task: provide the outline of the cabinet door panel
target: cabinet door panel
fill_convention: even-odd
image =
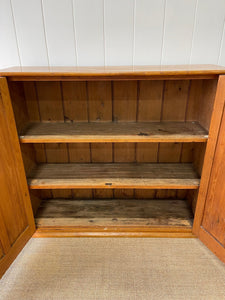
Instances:
[[[0,247],[0,278],[7,268],[32,235],[35,229],[34,221],[24,169],[22,159],[18,137],[15,122],[11,104],[9,92],[6,78],[0,78],[0,189],[1,193],[0,204]]]
[[[194,228],[201,241],[223,261],[225,262],[225,108],[224,104],[225,100],[225,76],[220,76],[220,78],[217,90],[216,101],[221,103],[219,111],[219,115],[221,112],[222,118],[215,120],[215,123],[219,121],[218,132],[213,134],[217,137],[213,143],[215,148],[214,153],[211,153],[212,161],[212,166],[209,175],[208,187],[206,189],[206,195],[201,203],[198,203],[197,211],[198,219],[195,223]],[[208,149],[214,138],[209,132],[209,134]],[[198,212],[201,205],[203,208],[201,215]],[[207,159],[205,159],[204,168],[207,163]],[[214,109],[214,114],[216,113],[216,109]],[[211,124],[211,128],[215,125]],[[216,107],[216,102],[214,107]]]

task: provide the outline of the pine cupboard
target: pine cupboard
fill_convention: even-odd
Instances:
[[[116,237],[198,237],[225,263],[225,117],[224,113],[225,91],[225,68],[212,65],[189,65],[183,66],[97,67],[15,67],[0,71],[0,273],[1,277],[31,236],[38,237]]]

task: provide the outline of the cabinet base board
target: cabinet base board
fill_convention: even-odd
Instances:
[[[125,228],[106,227],[93,228],[93,226],[81,228],[74,228],[67,226],[61,226],[57,227],[55,226],[53,227],[41,227],[37,229],[33,236],[34,238],[49,237],[155,237],[164,238],[162,237],[169,238],[193,238],[197,237],[192,233],[192,228],[182,227],[154,227],[148,228],[144,227],[136,228],[129,227]]]

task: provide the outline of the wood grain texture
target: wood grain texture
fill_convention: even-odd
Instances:
[[[87,96],[86,82],[62,82],[62,92],[63,100],[64,114],[64,118],[65,122],[83,122],[87,121],[88,117],[88,113]]]
[[[92,122],[88,123],[42,123],[30,123],[20,132],[20,139],[21,143],[61,143],[59,142],[69,143],[80,142],[78,143],[105,142],[174,142],[203,142],[207,141],[208,134],[206,130],[201,127],[197,122],[149,122],[127,123],[123,122],[116,123],[112,122],[102,123],[96,123]]]
[[[125,76],[128,80],[130,76],[142,76],[146,77],[151,76],[177,76],[212,75],[216,75],[225,74],[225,68],[221,66],[216,65],[204,64],[200,65],[196,64],[194,65],[171,65],[149,66],[121,66],[89,67],[58,67],[54,66],[48,67],[13,67],[5,69],[0,70],[0,76],[4,76],[9,77],[13,76],[22,77],[30,77],[34,76],[39,77],[55,77],[59,76],[63,78],[64,76],[71,77],[83,78],[94,77],[98,78],[105,77]]]
[[[139,226],[143,226],[147,227],[154,226],[178,226],[192,227],[193,216],[192,213],[188,207],[186,201],[182,200],[114,200],[77,200],[55,199],[51,200],[42,201],[35,218],[37,227],[54,226],[86,226],[90,225],[97,226],[128,226],[132,227]]]
[[[199,179],[196,173],[194,172],[191,164],[151,164],[144,163],[140,164],[136,163],[110,163],[73,164],[40,164],[30,175],[28,182],[31,189],[68,188],[147,188],[151,188],[196,189],[199,185]]]
[[[201,227],[198,234],[199,239],[216,255],[219,259],[225,263],[225,250],[224,245],[221,244],[217,242],[213,236],[207,231],[202,227]]]
[[[145,122],[154,121],[160,121],[161,117],[161,109],[163,96],[164,82],[165,81],[140,81],[138,84],[138,104],[137,121]]]
[[[112,99],[111,82],[107,82],[98,81],[94,82],[87,82],[88,98],[88,118],[89,122],[98,121],[112,121]]]
[[[26,125],[29,119],[28,117],[28,113],[23,86],[18,82],[10,82],[9,85],[10,96],[14,114],[14,116],[18,132]]]
[[[101,228],[92,226],[86,227],[71,228],[71,226],[48,226],[50,227],[41,228],[37,229],[33,236],[34,238],[55,237],[99,237],[104,238],[108,237],[145,238],[143,237],[150,238],[197,238],[193,234],[191,228],[179,227],[171,226],[148,228],[139,227],[135,227],[131,229],[128,227],[123,227],[118,229],[114,227],[107,227],[107,230],[105,230],[105,227]]]
[[[200,124],[207,130],[209,130],[214,103],[215,98],[217,89],[217,85],[218,81],[216,80],[204,80],[203,82],[202,93],[202,97],[199,98],[199,112],[198,119]]]
[[[176,81],[166,81],[165,85],[162,115],[162,120],[173,121],[183,121],[185,118],[186,109],[188,97],[188,91],[190,83],[188,80],[184,80],[180,81],[178,80]]]
[[[0,238],[5,254],[0,261],[0,277],[12,262],[26,242],[31,236],[35,229],[34,221],[29,194],[27,185],[25,172],[23,164],[15,122],[6,78],[0,78],[0,139],[1,143],[0,158],[1,165],[0,172],[0,188],[1,192],[0,213],[1,220],[0,222],[1,230]]]
[[[37,93],[39,101],[39,106],[41,118],[41,121],[64,121],[63,107],[62,100],[62,96],[61,87],[59,82],[38,82],[36,83],[37,89]]]
[[[225,248],[225,187],[224,183],[225,177],[225,141],[225,115],[223,111],[222,121],[221,125],[215,153],[212,170],[211,172],[208,191],[207,195],[202,223],[203,228],[207,231]]]
[[[213,163],[217,140],[218,135],[221,122],[222,114],[224,109],[225,93],[225,76],[220,76],[219,79],[215,99],[214,103],[211,123],[209,131],[209,139],[207,144],[202,173],[201,180],[197,202],[194,222],[193,227],[193,233],[197,235],[200,229],[202,221],[208,187],[210,175]]]

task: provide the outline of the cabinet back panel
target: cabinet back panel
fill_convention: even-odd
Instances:
[[[99,81],[47,82],[24,82],[8,83],[12,86],[17,85],[18,90],[14,92],[13,100],[18,95],[22,93],[26,100],[26,109],[28,113],[27,120],[32,122],[39,121],[85,122],[106,122],[111,121],[118,122],[122,121],[135,122],[151,122],[163,120],[164,121],[199,121],[202,125],[208,129],[217,83],[217,79],[201,80],[168,80],[122,81]],[[19,114],[20,110],[19,111],[15,114]]]

